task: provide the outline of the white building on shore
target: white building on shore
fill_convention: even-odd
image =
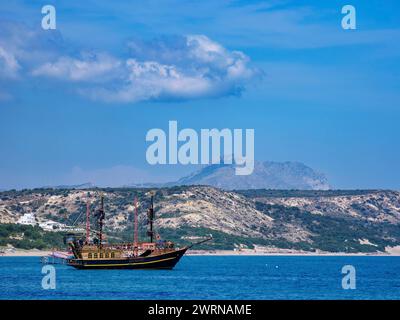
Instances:
[[[37,222],[36,217],[34,213],[25,213],[23,216],[18,219],[17,224],[26,225],[36,226],[37,225],[45,231],[59,232],[60,231],[69,231],[84,232],[84,229],[78,227],[68,226],[65,224],[61,223],[51,220],[46,220],[39,223]]]
[[[44,222],[39,224],[39,227],[46,231],[65,231],[67,230],[67,226],[64,224],[56,222],[51,220],[48,220]]]
[[[23,216],[18,219],[17,224],[27,225],[31,225],[33,226],[37,225],[37,223],[36,218],[34,213],[25,213]]]

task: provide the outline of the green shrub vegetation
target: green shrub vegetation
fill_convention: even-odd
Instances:
[[[60,248],[64,247],[63,240],[63,233],[55,232],[49,232],[43,231],[40,227],[36,226],[13,224],[0,224],[0,246],[5,246],[9,244],[16,248],[23,249],[37,249],[41,250],[54,248],[56,247]]]

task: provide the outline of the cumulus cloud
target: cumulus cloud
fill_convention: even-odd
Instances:
[[[261,71],[251,65],[250,59],[242,52],[229,50],[204,35],[195,35],[162,37],[149,41],[137,39],[128,42],[128,54],[122,58],[103,51],[86,51],[66,44],[58,32],[45,32],[39,29],[30,29],[23,24],[14,22],[0,22],[0,81],[15,79],[27,80],[31,77],[45,80],[52,79],[67,82],[79,93],[94,100],[124,103],[131,103],[150,100],[156,101],[185,100],[220,97],[241,94],[248,84],[261,75]]]
[[[105,81],[110,79],[111,75],[116,73],[122,63],[119,60],[105,53],[85,53],[81,53],[81,57],[77,58],[66,56],[62,56],[55,61],[46,63],[33,70],[32,74],[35,76],[47,76],[69,81]]]
[[[130,99],[134,100],[141,97],[134,95],[137,91],[145,93],[144,99],[196,99],[206,97],[216,97],[228,95],[239,95],[244,89],[246,84],[261,74],[260,71],[250,66],[248,57],[239,51],[229,51],[216,42],[203,35],[192,35],[184,37],[166,38],[148,43],[138,42],[130,42],[133,58],[126,61],[129,74],[127,84],[117,92],[116,98]],[[149,57],[146,57],[146,52],[149,52]]]
[[[69,81],[89,81],[96,82],[99,78],[113,80],[109,85],[98,85],[78,90],[93,99],[111,102],[122,102],[129,103],[150,100],[184,100],[233,95],[239,95],[250,81],[261,75],[260,70],[250,66],[250,59],[240,51],[230,51],[203,35],[190,35],[192,36],[164,38],[148,42],[134,41],[129,42],[130,57],[124,60],[118,59],[105,54],[96,54],[78,59],[69,57],[62,57],[52,63],[47,63],[34,70],[33,75],[39,76],[43,75]]]
[[[210,93],[213,89],[211,83],[201,76],[194,74],[186,74],[173,65],[165,65],[152,61],[141,62],[134,59],[128,59],[125,66],[127,73],[125,81],[122,85],[113,90],[106,89],[102,88],[98,89],[97,88],[90,91],[91,97],[95,99],[100,99],[110,101],[127,102],[131,102],[155,99],[184,99],[197,98]]]

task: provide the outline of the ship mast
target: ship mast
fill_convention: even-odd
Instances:
[[[88,244],[90,240],[89,238],[90,236],[90,202],[88,198],[86,206],[86,243]]]
[[[137,197],[135,197],[134,204],[134,247],[137,247],[138,245],[138,214],[137,201]]]
[[[104,206],[104,196],[102,193],[101,197],[101,201],[100,210],[99,208],[96,215],[98,216],[99,234],[99,247],[102,248],[103,232],[103,222],[105,217]]]
[[[153,198],[154,196],[152,192],[151,197],[151,202],[150,207],[148,210],[148,216],[149,230],[147,231],[147,235],[150,237],[150,241],[152,244],[153,240],[154,233],[153,229],[154,211]]]

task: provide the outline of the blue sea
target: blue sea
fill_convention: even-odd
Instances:
[[[43,290],[42,285],[42,266],[38,257],[0,257],[0,299],[207,299],[400,299],[400,257],[306,257],[284,256],[184,256],[174,270],[79,270],[63,265],[55,265],[56,275],[56,289]],[[356,289],[342,289],[342,269],[343,265],[353,265],[356,271]]]

